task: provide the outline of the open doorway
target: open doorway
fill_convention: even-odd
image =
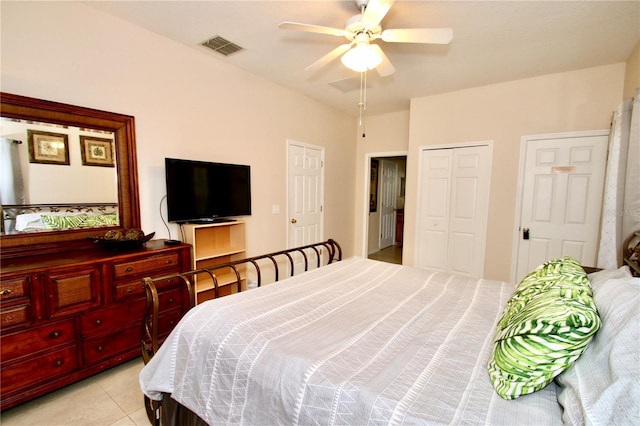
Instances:
[[[389,156],[387,157],[371,157],[369,167],[369,209],[367,217],[367,254],[368,258],[402,265],[402,257],[406,168],[406,156]]]

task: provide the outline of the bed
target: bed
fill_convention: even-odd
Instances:
[[[295,275],[272,285],[209,301],[192,308],[162,343],[148,330],[153,311],[153,280],[145,280],[149,303],[143,351],[147,363],[140,375],[140,384],[148,403],[148,413],[155,424],[318,424],[322,425],[433,424],[639,424],[640,378],[640,312],[640,279],[632,277],[627,266],[618,270],[594,272],[574,279],[585,284],[597,317],[586,316],[592,325],[587,341],[581,343],[580,356],[539,390],[509,399],[499,395],[487,368],[496,359],[496,340],[502,321],[521,285],[466,277],[353,257]],[[562,268],[554,264],[544,269],[555,273]]]
[[[119,224],[117,203],[81,203],[79,204],[41,204],[7,205],[2,206],[3,226],[7,233],[22,232],[31,232],[87,228],[91,227],[112,226]]]

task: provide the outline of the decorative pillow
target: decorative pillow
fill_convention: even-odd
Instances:
[[[87,216],[83,214],[73,215],[54,215],[42,214],[41,219],[47,229],[62,229],[77,228],[81,227],[85,220],[86,220]]]
[[[540,390],[571,365],[582,353],[600,326],[600,319],[592,297],[592,291],[586,273],[574,258],[566,257],[550,261],[540,266],[525,277],[517,287],[507,304],[498,323],[488,367],[490,378],[498,394],[505,399],[512,399]]]
[[[58,215],[52,214],[50,215],[42,214],[41,219],[47,229],[67,229],[113,225],[119,225],[118,216],[115,214],[104,214],[94,215],[80,214]]]
[[[640,425],[640,408],[637,403],[640,399],[640,278],[632,278],[627,266],[617,270],[603,271],[589,275],[593,288],[595,302],[602,320],[602,327],[579,360],[571,367],[555,379],[558,384],[558,400],[563,407],[563,423],[568,424]]]

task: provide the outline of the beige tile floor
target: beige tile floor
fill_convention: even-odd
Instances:
[[[143,366],[142,358],[138,358],[104,372],[3,412],[0,415],[0,425],[6,426],[150,426],[144,407],[143,396],[138,383],[138,375]]]

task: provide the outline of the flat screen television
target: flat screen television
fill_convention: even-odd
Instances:
[[[167,211],[168,221],[182,223],[190,222],[201,223],[223,221],[230,217],[251,215],[251,191],[250,166],[168,158],[165,158],[165,164],[167,195]]]

